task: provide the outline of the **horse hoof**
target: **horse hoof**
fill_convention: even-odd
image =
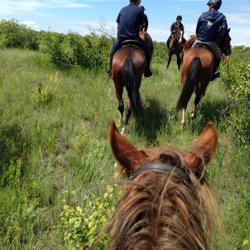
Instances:
[[[193,112],[192,112],[191,116],[193,120],[194,119],[197,117],[197,114]]]

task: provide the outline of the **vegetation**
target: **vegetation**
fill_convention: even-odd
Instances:
[[[122,180],[114,177],[114,162],[107,140],[108,121],[119,119],[116,111],[117,102],[112,81],[107,81],[107,75],[104,71],[111,41],[94,35],[83,38],[76,34],[65,35],[53,33],[35,32],[39,46],[37,50],[13,41],[9,38],[10,43],[1,43],[0,56],[0,112],[1,116],[0,127],[0,249],[103,249],[108,237],[102,229],[115,209],[120,193],[117,187],[122,186]],[[165,43],[155,43],[155,54],[153,60],[154,76],[149,79],[143,79],[141,90],[143,105],[143,115],[137,119],[131,119],[126,135],[135,145],[148,146],[168,144],[178,148],[187,149],[209,120],[213,121],[218,129],[220,142],[215,158],[206,170],[220,202],[225,231],[215,236],[214,249],[249,249],[250,221],[249,176],[250,149],[249,142],[249,68],[250,49],[245,47],[234,48],[230,62],[221,68],[222,78],[210,83],[199,114],[196,120],[189,118],[187,126],[182,130],[180,123],[180,117],[176,118],[172,111],[179,94],[179,75],[175,62],[166,70]],[[89,48],[84,64],[80,64],[77,58],[81,53],[81,45],[88,40],[95,46]],[[67,62],[67,68],[53,59],[52,55],[58,48],[62,53],[59,57],[59,62]],[[62,43],[46,48],[46,42],[50,39],[62,39]],[[4,32],[0,22],[0,42],[8,32]],[[98,51],[103,42],[105,49],[100,55]],[[79,48],[79,52],[73,52],[73,48]],[[190,102],[189,111],[193,108]]]

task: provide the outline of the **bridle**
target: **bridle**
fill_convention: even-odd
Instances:
[[[191,182],[188,170],[186,168],[182,168],[168,164],[160,163],[148,163],[144,164],[140,167],[134,172],[130,175],[129,179],[130,181],[134,179],[140,174],[143,172],[148,171],[152,171],[156,173],[168,173],[173,171],[177,173],[179,175],[185,180],[190,183],[192,183]]]

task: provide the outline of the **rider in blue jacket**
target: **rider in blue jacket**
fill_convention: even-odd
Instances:
[[[222,0],[209,0],[207,4],[209,7],[209,11],[205,12],[199,17],[196,29],[197,40],[195,42],[193,46],[195,46],[198,44],[204,44],[208,46],[213,53],[215,57],[214,75],[214,79],[218,77],[220,73],[216,73],[217,70],[219,66],[221,59],[221,52],[219,47],[217,43],[218,41],[222,41],[224,39],[228,32],[228,27],[226,18],[222,13],[218,11],[220,9],[222,2]]]
[[[110,56],[110,66],[109,75],[111,76],[112,61],[114,53],[121,47],[122,43],[126,40],[135,40],[139,43],[141,48],[145,51],[147,59],[147,65],[144,74],[145,77],[148,77],[152,75],[150,68],[151,55],[149,51],[149,49],[146,44],[139,36],[139,32],[143,27],[144,24],[145,26],[145,19],[144,8],[143,6],[139,6],[141,2],[141,0],[130,0],[130,4],[127,6],[121,9],[119,13],[116,21],[118,25],[117,32],[117,42],[113,45],[112,50]]]

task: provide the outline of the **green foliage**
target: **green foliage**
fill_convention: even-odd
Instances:
[[[66,244],[68,249],[94,249],[98,250],[104,249],[107,244],[108,239],[108,235],[104,232],[102,232],[104,227],[107,222],[111,217],[115,210],[114,204],[116,203],[116,195],[114,195],[114,187],[108,185],[102,197],[99,197],[92,193],[85,195],[83,199],[83,205],[81,206],[74,207],[67,205],[63,205],[63,210],[60,216],[64,235],[64,240]]]
[[[230,94],[229,95],[229,99],[231,102],[233,107],[231,110],[230,116],[228,122],[231,128],[236,133],[234,133],[236,137],[240,143],[248,143],[250,140],[250,112],[249,108],[250,104],[250,64],[247,62],[239,62],[231,61],[224,65],[221,70],[222,74],[222,79],[229,90]]]
[[[39,51],[12,49],[0,49],[0,112],[1,116],[0,129],[0,249],[61,249],[84,248],[85,243],[89,246],[94,237],[96,244],[92,249],[102,248],[108,238],[102,233],[104,222],[99,224],[99,219],[104,215],[108,221],[107,211],[111,214],[117,199],[113,197],[107,205],[104,195],[107,183],[113,183],[114,162],[107,139],[108,121],[117,119],[117,102],[112,81],[106,83],[106,74],[83,70],[79,67],[73,67],[66,71],[57,68],[50,62],[49,57]],[[249,180],[249,145],[240,145],[235,141],[236,131],[231,122],[233,112],[237,115],[238,100],[245,102],[246,98],[245,93],[236,96],[232,89],[238,79],[232,75],[232,81],[227,85],[220,80],[209,86],[201,105],[201,110],[196,120],[191,122],[182,130],[179,118],[172,112],[180,91],[179,73],[174,62],[166,71],[165,49],[164,44],[155,43],[156,47],[152,65],[158,72],[151,77],[143,79],[140,91],[143,105],[143,114],[138,118],[132,118],[126,131],[126,137],[140,148],[151,146],[171,145],[177,148],[188,149],[208,121],[212,120],[216,126],[220,142],[212,161],[206,169],[210,178],[211,184],[220,200],[220,205],[226,233],[225,237],[219,234],[214,250],[234,249],[248,249],[250,221]],[[34,103],[31,92],[39,85],[51,88],[52,98],[46,106]],[[92,217],[91,228],[96,228],[96,232],[86,237],[89,228],[83,221]],[[71,217],[84,225],[74,227]],[[39,34],[42,39],[50,33],[44,32]],[[227,116],[222,115],[222,111],[227,110],[231,107]],[[102,204],[106,204],[107,210],[102,209]],[[235,55],[240,63],[241,56]],[[192,103],[187,110],[189,114]],[[69,211],[69,215],[63,214]]]
[[[46,53],[50,56],[52,62],[61,67],[68,67],[76,65],[79,65],[84,68],[89,69],[103,69],[107,64],[107,60],[110,47],[109,40],[105,37],[100,37],[93,34],[89,36],[83,37],[79,35],[74,33],[70,33],[67,35],[56,33],[48,33],[43,35],[42,51]]]
[[[36,50],[38,50],[39,46],[38,36],[38,32],[36,32],[23,25],[18,24],[18,22],[14,20],[6,21],[4,20],[0,22],[0,47],[4,47],[11,48],[9,47],[22,48],[26,48]]]
[[[68,68],[77,65],[81,66],[82,68],[96,70],[102,70],[106,68],[108,64],[108,57],[111,45],[111,40],[104,36],[98,36],[93,33],[90,35],[84,37],[74,33],[63,34],[54,32],[38,32],[18,23],[16,20],[4,21],[6,20],[0,22],[0,47],[15,48],[26,48],[35,50],[39,49],[50,57],[50,60],[58,66],[64,68]]]
[[[72,154],[70,154],[67,158],[71,167],[78,169],[78,176],[82,178],[85,183],[92,183],[98,180],[102,180],[104,178],[105,174],[102,167],[104,167],[105,162],[109,162],[108,161],[106,153],[107,149],[107,145],[106,141],[101,140],[98,136],[93,133],[86,125],[87,124],[82,123],[79,127],[76,127],[76,133],[70,141],[70,146],[73,150]]]

